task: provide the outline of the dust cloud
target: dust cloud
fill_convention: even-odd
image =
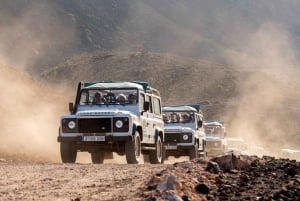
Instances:
[[[1,139],[0,152],[3,157],[7,156],[13,160],[24,160],[57,161],[59,160],[59,148],[56,140],[58,133],[59,115],[67,110],[66,103],[68,97],[62,96],[62,92],[60,93],[31,79],[28,74],[4,65],[0,65],[0,69],[1,73],[0,78],[0,89],[3,95],[0,97],[1,105],[1,134],[0,132]]]
[[[29,73],[33,71],[33,66],[40,60],[50,60],[57,54],[61,54],[61,50],[74,39],[73,30],[60,21],[55,8],[50,2],[42,1],[29,1],[19,1],[19,4],[13,1],[3,1],[1,3],[5,9],[0,9],[0,30],[0,86],[1,94],[0,99],[1,103],[0,107],[1,115],[0,121],[1,127],[0,138],[1,136],[0,153],[0,157],[7,158],[11,160],[24,161],[48,161],[59,162],[59,143],[57,143],[59,120],[61,114],[67,113],[67,104],[73,97],[61,86],[52,86],[46,85],[33,79],[34,75]]]
[[[248,77],[241,79],[238,84],[240,96],[235,99],[235,106],[227,111],[226,118],[229,123],[229,134],[238,137],[244,138],[249,146],[249,150],[252,154],[281,156],[281,149],[285,148],[296,149],[300,149],[299,144],[299,127],[296,122],[299,117],[299,110],[297,109],[300,98],[300,94],[297,90],[296,78],[299,74],[296,64],[295,50],[287,32],[280,26],[270,23],[266,23],[245,42],[241,48],[242,52],[227,52],[228,57],[239,66],[244,67],[244,71],[248,73]]]
[[[76,38],[75,29],[70,17],[65,17],[63,21],[61,15],[54,2],[48,1],[42,1],[20,0],[17,2],[4,0],[6,1],[1,2],[0,13],[0,30],[0,60],[1,62],[29,72],[41,72],[44,67],[37,64],[41,63],[44,65],[50,65],[62,55],[66,53],[68,48],[70,49]]]

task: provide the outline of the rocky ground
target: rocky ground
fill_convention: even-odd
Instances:
[[[144,199],[149,201],[160,200],[172,200],[177,201],[181,200],[185,201],[192,200],[300,200],[300,163],[294,160],[282,159],[276,159],[272,157],[265,157],[261,158],[255,157],[244,157],[238,158],[230,156],[226,156],[215,159],[216,162],[210,161],[196,160],[187,162],[177,163],[154,175],[140,194]]]
[[[176,162],[172,164],[158,165],[143,164],[137,165],[133,165],[110,163],[100,165],[86,164],[35,163],[15,162],[2,160],[0,164],[0,200],[82,200],[145,200],[149,201],[162,200],[186,201],[193,200],[300,200],[300,162],[294,160],[282,159],[276,159],[272,157],[261,157],[263,158],[245,156],[237,158],[233,155],[229,154],[224,156],[209,160],[197,159],[190,161]]]

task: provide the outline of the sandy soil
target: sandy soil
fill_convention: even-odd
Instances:
[[[273,157],[265,157],[259,158],[255,156],[244,156],[238,159],[230,155],[226,155],[216,159],[212,159],[220,165],[216,166],[210,161],[201,159],[197,159],[190,161],[174,162],[174,160],[168,161],[169,164],[159,165],[147,164],[131,165],[119,163],[94,164],[88,163],[63,164],[61,163],[15,162],[0,160],[0,200],[39,200],[78,201],[92,200],[111,201],[153,201],[172,200],[176,201],[221,200],[300,200],[300,163],[294,160],[284,159],[276,159]]]
[[[136,193],[138,188],[144,186],[145,182],[149,180],[150,176],[156,172],[164,169],[167,165],[153,165],[147,164],[143,165],[111,164],[93,165],[95,164],[71,164],[49,163],[32,164],[26,163],[10,163],[2,162],[0,165],[0,200],[58,200],[62,201],[67,200],[130,200],[134,199]]]

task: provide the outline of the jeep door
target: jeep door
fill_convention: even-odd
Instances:
[[[151,98],[149,95],[139,94],[141,95],[141,105],[145,104],[142,101],[143,99],[145,102],[149,102],[149,109],[148,111],[144,111],[142,110],[144,109],[140,110],[144,112],[142,112],[141,118],[141,122],[143,130],[143,138],[142,142],[145,143],[151,143],[154,141],[151,139],[152,133],[152,129],[153,123],[152,118],[153,120],[152,105]]]
[[[152,106],[153,110],[153,133],[155,137],[156,130],[163,130],[164,126],[164,124],[162,120],[162,114],[161,101],[159,97],[153,95],[152,98],[153,108]],[[163,140],[165,139],[160,139]]]
[[[195,121],[196,125],[196,133],[197,137],[199,140],[199,148],[200,150],[204,150],[204,146],[205,134],[203,127],[203,120],[201,115],[197,114],[196,115]]]

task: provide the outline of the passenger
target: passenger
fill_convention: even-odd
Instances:
[[[116,101],[115,94],[111,92],[109,92],[106,96],[106,103],[112,104],[116,103]]]
[[[191,118],[189,114],[183,114],[182,117],[183,120],[181,120],[185,123],[187,123],[191,121]]]
[[[126,96],[123,94],[119,94],[117,98],[118,103],[122,104],[122,105],[126,103]]]
[[[163,120],[165,123],[169,123],[170,121],[169,116],[167,114],[163,114]]]
[[[104,102],[101,92],[96,92],[94,96],[93,103],[94,104],[103,104]]]
[[[179,122],[178,115],[177,113],[172,113],[171,116],[171,120],[169,120],[173,123],[178,123]]]
[[[129,104],[135,104],[136,102],[136,95],[132,94],[129,94],[128,97]]]

